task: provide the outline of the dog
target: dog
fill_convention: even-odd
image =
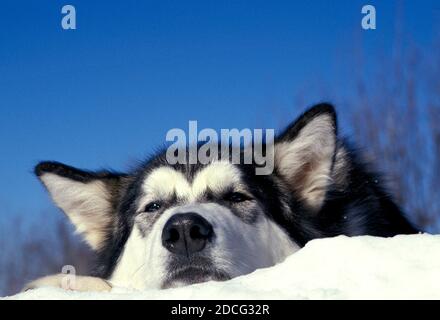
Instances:
[[[334,107],[323,102],[309,109],[277,136],[272,144],[274,168],[270,174],[262,175],[255,174],[256,163],[238,164],[218,157],[205,164],[170,164],[163,150],[128,173],[105,171],[94,172],[82,170],[56,162],[40,162],[34,171],[50,194],[54,202],[67,216],[85,240],[97,254],[98,262],[92,277],[78,277],[70,290],[110,290],[114,285],[138,289],[152,288],[165,289],[209,281],[223,281],[277,264],[313,239],[342,235],[351,236],[367,235],[385,237],[418,232],[384,188],[382,178],[364,163],[355,149],[337,133],[337,119]],[[27,289],[48,286],[62,287],[63,274],[38,279],[28,285]]]

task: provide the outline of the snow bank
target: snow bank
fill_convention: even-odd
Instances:
[[[233,279],[226,282],[209,282],[176,289],[136,291],[116,287],[109,293],[84,293],[64,291],[60,289],[46,288],[29,291],[5,299],[440,299],[440,236],[421,234],[420,235],[400,236],[386,239],[366,236],[350,238],[342,236],[312,241],[304,248],[278,265],[271,268],[258,270],[251,274]]]

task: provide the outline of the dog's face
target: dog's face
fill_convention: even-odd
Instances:
[[[101,262],[100,271],[101,275],[120,285],[138,288],[166,288],[213,280],[225,280],[276,264],[298,249],[300,245],[301,230],[294,229],[302,215],[311,215],[317,212],[323,204],[336,154],[336,127],[334,111],[329,105],[320,105],[310,110],[289,126],[274,143],[274,171],[268,175],[256,175],[256,164],[236,164],[218,157],[206,164],[170,164],[163,153],[147,161],[129,174],[122,174],[105,171],[98,172],[82,171],[56,162],[43,162],[37,166],[36,172],[50,193],[54,201],[67,215],[86,240],[99,254]]]
[[[270,219],[261,190],[248,186],[245,179],[245,173],[238,167],[228,162],[214,162],[199,168],[192,167],[189,172],[167,165],[154,167],[143,175],[136,200],[133,227],[119,262],[112,275],[112,280],[119,283],[130,282],[132,286],[151,287],[169,287],[210,280],[224,280],[251,272],[258,268],[271,266],[280,261],[298,248],[285,232]]]

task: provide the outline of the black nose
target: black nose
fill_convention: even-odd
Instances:
[[[191,212],[192,213],[187,213],[177,214],[171,217],[164,226],[162,236],[162,242],[163,246],[173,253],[180,255],[184,255],[188,256],[204,249],[207,241],[213,238],[213,229],[210,223],[205,219],[199,215]]]

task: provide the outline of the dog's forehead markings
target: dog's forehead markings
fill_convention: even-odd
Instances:
[[[222,162],[218,161],[210,164],[195,175],[194,179],[190,182],[183,173],[170,167],[160,167],[152,171],[146,178],[143,184],[143,192],[150,198],[170,198],[175,195],[179,198],[190,200],[194,200],[208,190],[215,192],[221,192],[232,186],[240,184],[240,171],[234,165],[227,162]]]
[[[237,167],[232,164],[228,162],[220,162],[214,162],[199,172],[194,178],[192,186],[192,190],[194,195],[200,195],[208,189],[214,192],[222,192],[227,188],[234,185],[238,185],[241,181],[240,176],[240,172]]]
[[[143,185],[143,189],[144,193],[153,197],[170,198],[175,194],[179,197],[183,197],[188,194],[188,192],[191,188],[188,181],[182,172],[177,171],[172,168],[168,167],[162,167],[155,169],[152,173],[148,175]]]

